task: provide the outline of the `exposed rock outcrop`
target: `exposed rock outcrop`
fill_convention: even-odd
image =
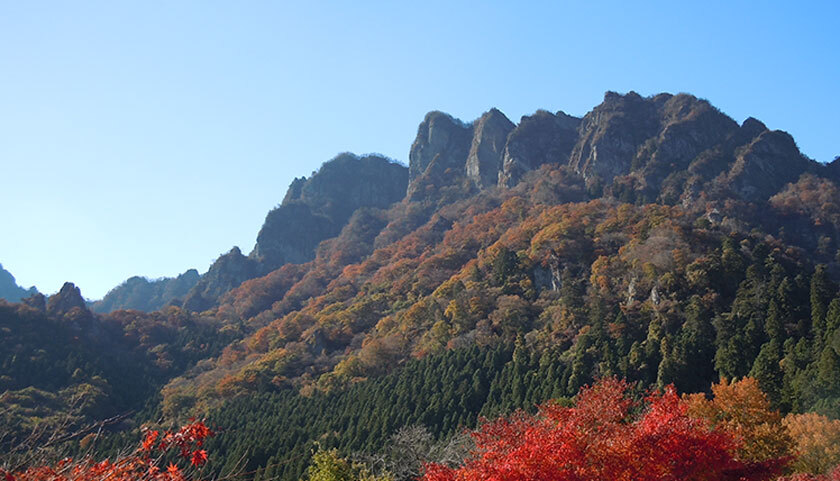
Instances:
[[[731,169],[726,176],[726,180],[730,187],[741,198],[752,201],[761,201],[766,200],[784,187],[787,183],[794,182],[811,167],[812,162],[803,156],[798,149],[792,137],[784,131],[765,131],[759,135],[749,144],[740,150]]]
[[[449,115],[435,111],[427,114],[418,128],[418,133],[411,147],[409,158],[409,181],[407,191],[407,197],[411,200],[419,200],[423,198],[427,187],[439,185],[447,177],[460,176],[464,174],[466,159],[469,154],[473,135],[473,127],[455,119]]]
[[[208,309],[214,305],[219,297],[241,283],[258,275],[258,266],[256,261],[243,255],[238,247],[234,247],[231,251],[219,257],[189,292],[183,303],[184,308],[194,311],[202,311]]]
[[[46,307],[47,311],[50,315],[59,316],[68,313],[75,308],[79,308],[83,311],[87,311],[86,303],[81,294],[80,289],[70,282],[65,282],[59,292],[49,297]]]
[[[572,150],[578,139],[578,129],[580,125],[581,119],[568,115],[561,111],[556,114],[540,110],[530,116],[524,116],[508,137],[503,156],[502,169],[498,177],[498,183],[502,186],[511,187],[517,183],[526,172],[533,170],[544,164],[549,163],[567,164]]]
[[[611,182],[613,178],[630,172],[633,160],[639,148],[646,140],[655,136],[660,127],[656,112],[657,104],[662,104],[666,99],[659,97],[652,99],[645,99],[633,92],[623,96],[613,92],[607,92],[603,102],[583,117],[580,128],[580,137],[570,157],[570,165],[585,178],[589,186],[598,183],[605,185]]]
[[[758,120],[749,117],[741,126],[704,100],[685,94],[674,95],[664,94],[644,98],[633,92],[624,95],[608,92],[603,102],[584,117],[580,127],[580,136],[570,156],[569,165],[582,175],[593,192],[603,192],[625,201],[654,201],[691,203],[701,191],[712,185],[728,190],[737,198],[750,201],[765,201],[786,183],[796,180],[813,163],[801,155],[790,137],[782,132],[771,132]]]
[[[218,259],[187,294],[183,304],[185,308],[195,311],[205,310],[215,305],[219,297],[247,280],[266,274],[288,263],[300,264],[314,259],[317,247],[323,241],[337,236],[359,208],[386,208],[404,197],[408,183],[408,168],[378,155],[359,157],[346,152],[327,162],[309,178],[297,178],[291,184],[280,206],[269,212],[257,238],[256,246],[247,258],[236,247]]]
[[[469,153],[466,162],[466,175],[478,188],[485,188],[493,186],[498,183],[499,174],[502,170],[502,158],[509,134],[516,127],[503,113],[494,108],[482,115],[477,121],[474,128],[474,133]]]
[[[459,191],[461,197],[495,185],[514,187],[526,173],[548,163],[567,165],[584,179],[591,196],[607,195],[628,202],[655,202],[692,204],[702,191],[712,188],[746,201],[765,201],[787,182],[795,181],[803,172],[820,170],[840,178],[840,168],[830,166],[821,169],[800,154],[792,140],[782,132],[771,132],[758,120],[749,117],[740,126],[705,100],[686,94],[643,97],[632,91],[624,95],[607,91],[602,103],[580,119],[561,112],[554,114],[542,110],[525,117],[515,126],[498,109],[491,109],[469,126],[441,112],[430,112],[421,124],[410,154],[408,200],[447,201],[442,192]]]
[[[383,157],[373,155],[360,157],[350,154],[341,154],[321,167],[311,178],[296,179],[292,184],[281,205],[269,213],[258,235],[256,247],[249,257],[258,261],[262,271],[267,273],[286,263],[302,263],[313,259],[317,245],[323,240],[336,236],[358,208],[365,207],[385,208],[402,199],[406,191],[409,173],[405,167]]]

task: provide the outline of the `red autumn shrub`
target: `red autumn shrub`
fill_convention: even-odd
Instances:
[[[671,387],[663,393],[647,396],[643,412],[637,416],[630,415],[635,405],[628,396],[628,383],[615,379],[605,379],[592,386],[582,390],[575,407],[565,408],[551,403],[541,406],[536,416],[521,413],[484,424],[474,435],[476,447],[472,457],[460,469],[434,464],[428,466],[423,481],[594,481],[598,480],[627,481],[661,481],[712,480],[753,481],[773,479],[788,462],[784,457],[755,463],[735,457],[741,441],[726,431],[711,428],[706,421],[689,417],[684,403]]]
[[[0,469],[0,480],[5,481],[176,481],[197,480],[201,468],[207,461],[207,453],[202,447],[205,439],[215,434],[202,422],[198,421],[184,426],[176,431],[165,431],[147,430],[138,448],[132,454],[113,461],[108,460],[97,462],[90,458],[76,460],[67,458],[52,466],[36,466],[12,472]],[[187,468],[183,468],[172,462],[164,466],[164,459],[168,453],[174,453],[189,464]]]

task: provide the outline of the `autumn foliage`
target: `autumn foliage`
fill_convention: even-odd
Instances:
[[[575,407],[566,408],[550,403],[541,406],[536,416],[521,413],[484,424],[474,435],[476,446],[472,459],[459,469],[434,464],[428,466],[423,481],[511,481],[656,480],[766,480],[778,476],[788,460],[784,458],[750,461],[737,457],[742,441],[731,432],[714,428],[705,420],[688,416],[686,402],[680,399],[672,388],[648,396],[642,406],[633,402],[629,395],[630,386],[624,381],[608,378],[580,391]],[[638,408],[643,408],[640,415],[632,415]]]
[[[205,440],[215,434],[202,422],[197,420],[174,431],[147,430],[139,447],[130,455],[114,460],[96,461],[90,458],[75,460],[67,457],[53,466],[36,466],[13,472],[0,469],[0,481],[97,481],[101,480],[118,481],[182,481],[199,479],[200,470],[207,462],[207,452],[202,448]],[[173,456],[184,461],[187,467],[183,468],[173,461],[169,461]]]
[[[738,453],[740,458],[748,460],[758,461],[788,456],[792,451],[793,441],[782,421],[780,413],[772,409],[765,393],[761,390],[757,381],[752,378],[745,378],[739,381],[731,383],[725,380],[712,386],[713,399],[707,399],[703,392],[686,396],[687,411],[689,415],[707,420],[712,426],[734,434],[742,441]]]

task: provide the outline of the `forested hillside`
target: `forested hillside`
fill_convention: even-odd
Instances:
[[[750,118],[738,124],[708,102],[686,94],[646,97],[608,92],[603,102],[582,118],[542,110],[515,123],[493,108],[471,124],[431,111],[420,125],[406,167],[378,156],[339,155],[307,179],[295,180],[278,208],[269,213],[249,256],[234,248],[179,294],[136,281],[112,292],[110,307],[151,297],[170,306],[151,312],[121,310],[94,315],[67,290],[50,299],[3,306],[3,404],[24,413],[20,396],[65,397],[68,390],[97,389],[107,408],[88,415],[90,421],[129,409],[145,409],[121,427],[157,421],[169,426],[195,416],[219,427],[218,436],[208,441],[208,472],[259,479],[300,479],[317,451],[310,475],[329,463],[372,476],[386,472],[400,480],[424,474],[422,461],[403,473],[387,461],[387,451],[401,435],[423,440],[429,480],[474,479],[502,469],[489,461],[501,446],[479,419],[515,414],[509,428],[555,440],[546,420],[583,416],[562,429],[583,429],[597,408],[617,411],[612,428],[627,440],[646,435],[645,426],[667,426],[670,434],[715,448],[703,452],[744,476],[718,479],[771,479],[792,469],[795,436],[840,417],[840,161],[822,165],[802,155],[791,136]],[[730,408],[704,404],[702,393],[712,394],[723,402],[731,386],[748,387],[775,429],[769,439],[785,445],[767,456],[750,458],[726,427],[713,439],[704,437]],[[457,434],[478,427],[476,459],[458,469],[468,452]],[[101,441],[104,453],[137,433],[129,430]],[[607,392],[613,407],[586,404],[594,392]],[[130,361],[135,379],[111,373]],[[822,417],[810,424],[792,420],[804,413]],[[614,461],[637,455],[607,450]],[[15,421],[23,428],[44,417],[31,417]],[[835,463],[801,471],[826,473]],[[46,329],[57,334],[49,340],[36,335]],[[637,479],[660,479],[640,469]]]

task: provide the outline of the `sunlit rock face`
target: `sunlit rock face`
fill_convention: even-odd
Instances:
[[[517,184],[524,174],[537,168],[541,165],[549,163],[567,164],[572,150],[578,139],[578,129],[580,125],[581,119],[568,115],[561,111],[556,114],[541,110],[530,116],[524,116],[516,127],[512,130],[507,139],[502,162],[502,169],[498,176],[498,182],[500,186],[511,187]]]
[[[474,133],[469,153],[466,162],[466,175],[477,187],[484,188],[496,185],[498,181],[499,173],[502,169],[502,160],[509,133],[514,129],[515,125],[502,113],[496,109],[492,109],[480,117],[475,124]]]

